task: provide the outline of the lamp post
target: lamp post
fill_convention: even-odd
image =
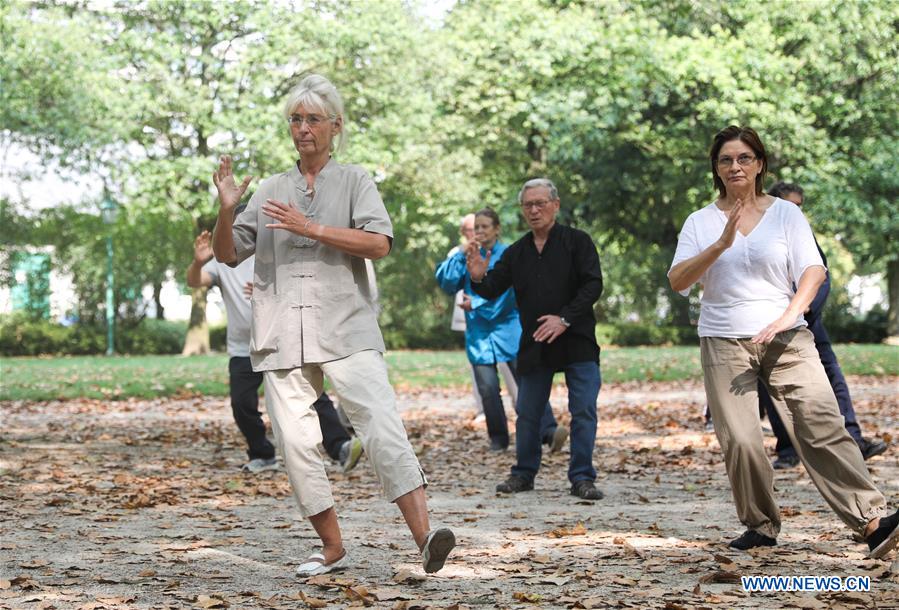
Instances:
[[[114,355],[114,332],[115,314],[113,260],[113,228],[118,212],[118,206],[111,198],[107,190],[101,205],[102,219],[107,228],[107,276],[106,299],[107,337],[107,343],[106,356]]]

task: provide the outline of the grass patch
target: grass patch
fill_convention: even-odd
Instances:
[[[48,400],[82,398],[113,399],[185,396],[197,394],[223,396],[228,394],[228,356],[221,354],[188,357],[174,356],[96,356],[45,358],[0,358],[0,400]],[[701,378],[698,347],[651,347],[607,348],[602,351],[602,377],[605,384],[632,381],[664,381]],[[467,387],[471,382],[468,362],[463,351],[394,351],[387,354],[392,384],[399,390]],[[845,373],[853,375],[899,375],[899,348],[882,345],[845,344],[834,347]]]

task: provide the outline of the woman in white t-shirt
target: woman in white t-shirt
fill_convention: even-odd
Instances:
[[[757,381],[764,382],[809,474],[828,504],[848,526],[865,537],[872,557],[883,557],[899,543],[899,510],[887,517],[884,498],[873,482],[855,443],[847,432],[803,315],[825,277],[825,269],[806,219],[797,206],[764,193],[762,188],[767,166],[766,150],[755,130],[730,125],[715,136],[710,154],[713,181],[720,195],[716,201],[690,215],[683,226],[668,277],[672,288],[685,296],[697,281],[703,286],[699,323],[702,363],[708,403],[727,468],[738,516],[748,530],[729,544],[739,550],[775,545],[781,521],[773,491],[773,470],[765,453],[758,411]]]

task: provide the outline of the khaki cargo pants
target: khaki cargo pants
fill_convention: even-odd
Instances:
[[[753,344],[750,339],[701,337],[701,358],[708,403],[725,462],[739,519],[749,529],[770,537],[777,537],[781,523],[779,508],[774,496],[773,469],[764,448],[758,408],[757,379],[764,381],[802,462],[818,490],[840,519],[855,531],[861,533],[869,521],[885,513],[885,499],[873,482],[856,443],[846,431],[837,403],[815,347],[812,334],[804,327],[779,333],[769,345]]]

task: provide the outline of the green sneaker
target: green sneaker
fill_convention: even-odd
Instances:
[[[357,437],[353,437],[352,439],[343,443],[339,453],[340,461],[344,472],[350,472],[357,464],[363,453],[363,446],[361,440]]]

